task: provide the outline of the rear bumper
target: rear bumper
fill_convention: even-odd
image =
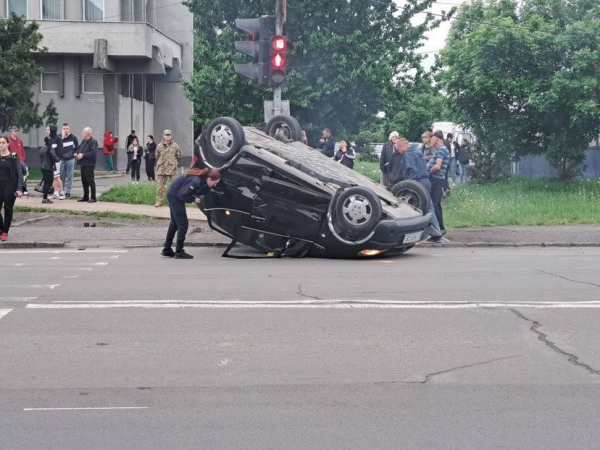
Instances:
[[[421,240],[427,238],[429,232],[429,228],[432,218],[432,212],[423,216],[399,221],[393,220],[382,220],[376,228],[373,237],[366,243],[377,244],[383,247],[389,247],[394,248],[402,244],[404,239],[405,235],[418,232],[422,232]]]

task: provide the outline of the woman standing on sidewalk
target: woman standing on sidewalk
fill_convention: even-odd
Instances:
[[[175,179],[168,189],[167,195],[170,211],[170,222],[163,250],[161,254],[166,257],[174,257],[177,259],[193,259],[193,256],[188,254],[184,251],[184,244],[186,235],[188,228],[188,221],[186,209],[186,203],[194,203],[199,204],[200,201],[198,197],[207,193],[218,184],[221,178],[221,174],[216,169],[201,169],[193,168],[188,171],[186,175],[182,175]],[[177,232],[176,252],[172,251],[172,244]]]
[[[141,161],[143,152],[143,148],[139,144],[138,138],[134,138],[131,145],[128,150],[128,153],[131,154],[131,166],[130,164],[131,171],[131,175],[132,183],[138,183],[140,179],[140,175]]]
[[[145,165],[148,181],[155,181],[156,148],[157,146],[152,135],[149,135],[147,138],[146,146],[144,150],[144,157],[146,161]]]
[[[20,161],[18,155],[10,152],[8,138],[2,136],[0,139],[0,226],[1,230],[0,241],[6,241],[12,220],[14,204],[17,197],[22,197],[23,194],[21,190],[23,183],[23,175]],[[4,207],[4,219],[1,214],[2,207]]]

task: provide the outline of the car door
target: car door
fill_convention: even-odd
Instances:
[[[329,200],[328,196],[319,192],[303,186],[283,177],[276,177],[264,176],[260,188],[255,197],[251,214],[243,218],[245,227],[282,236],[310,241],[314,241],[326,217]]]

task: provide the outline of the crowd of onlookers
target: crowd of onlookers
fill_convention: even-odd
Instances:
[[[429,211],[433,216],[430,241],[438,242],[446,232],[443,216],[442,203],[442,198],[450,192],[450,179],[454,187],[458,179],[462,183],[468,182],[467,168],[470,163],[472,150],[470,141],[464,139],[459,143],[455,141],[452,132],[446,135],[440,130],[435,131],[429,130],[422,134],[422,142],[420,146],[411,143],[395,131],[389,134],[389,140],[383,147],[380,159],[381,184],[390,189],[399,182],[406,180],[416,181],[425,187],[430,194],[431,198]],[[356,154],[347,140],[336,141],[329,129],[325,129],[318,144],[321,153],[348,167],[353,169]]]

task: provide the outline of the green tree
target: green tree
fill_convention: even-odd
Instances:
[[[434,122],[447,121],[451,118],[447,106],[447,99],[440,92],[436,92],[432,89],[425,92],[419,92],[409,97],[407,101],[398,108],[399,110],[393,117],[391,121],[388,125],[388,131],[397,131],[411,142],[420,142],[422,133],[428,129]]]
[[[457,120],[471,127],[478,137],[483,148],[509,159],[528,154],[544,154],[564,178],[572,176],[576,167],[583,161],[588,144],[600,131],[600,3],[596,0],[478,0],[460,9],[442,56],[441,63],[444,69],[437,79],[450,98],[450,103]]]
[[[43,50],[40,46],[42,36],[38,31],[39,26],[35,22],[27,23],[25,18],[12,14],[9,18],[0,20],[0,61],[2,74],[0,78],[0,129],[5,131],[11,126],[17,126],[26,131],[33,127],[42,126],[45,114],[39,115],[39,103],[34,103],[32,87],[39,81],[40,69],[36,66],[32,53]]]
[[[290,100],[293,115],[297,117],[305,129],[314,134],[324,127],[330,127],[336,135],[359,132],[364,122],[379,112],[387,110],[394,101],[395,84],[410,83],[415,76],[407,76],[410,71],[419,73],[421,57],[417,52],[425,32],[439,24],[440,20],[424,12],[435,0],[411,0],[399,10],[394,0],[363,1],[351,0],[306,0],[288,3],[286,31],[290,45],[288,81],[283,96]],[[235,0],[189,0],[187,4],[195,16],[196,43],[194,73],[187,87],[189,96],[195,103],[195,123],[203,125],[220,115],[233,115],[245,123],[261,122],[263,114],[262,100],[273,95],[271,91],[257,88],[233,72],[233,63],[247,61],[247,56],[234,54],[233,41],[249,38],[233,30],[235,18],[250,18],[274,12],[274,0],[239,1]],[[411,21],[416,14],[425,14],[423,24],[413,25]]]

